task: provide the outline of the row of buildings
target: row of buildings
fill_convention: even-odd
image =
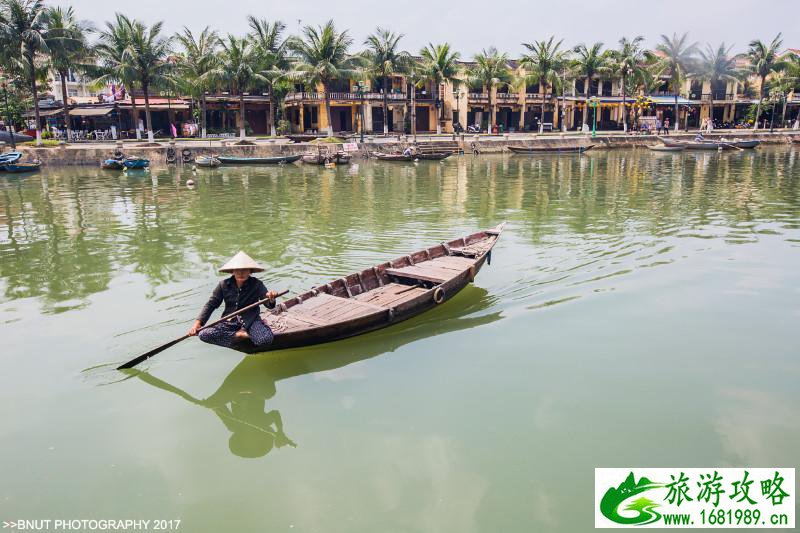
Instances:
[[[538,131],[540,127],[569,130],[581,129],[585,115],[590,126],[595,119],[598,130],[622,130],[623,109],[633,107],[636,95],[623,95],[621,80],[604,78],[566,80],[562,90],[546,97],[542,85],[515,88],[504,86],[487,91],[471,88],[464,84],[429,84],[414,88],[404,76],[393,76],[384,90],[380,82],[365,86],[356,80],[342,80],[330,86],[331,124],[334,132],[360,132],[362,119],[365,133],[383,133],[385,121],[390,132],[408,132],[412,130],[412,89],[415,106],[414,126],[417,132],[450,132],[476,125],[486,132],[491,112],[499,132]],[[733,127],[743,123],[750,107],[758,101],[759,80],[754,77],[745,81],[722,81],[717,83],[688,79],[679,96],[669,92],[666,77],[658,89],[649,95],[646,107],[637,110],[637,115],[654,116],[675,122],[674,110],[677,102],[679,124],[697,128],[711,115],[717,127]],[[135,103],[140,124],[144,119],[144,100],[141,95],[132,95],[117,87],[110,86],[96,93],[79,77],[69,77],[67,88],[73,130],[112,129],[132,135],[136,124]],[[290,124],[291,133],[325,132],[328,126],[323,87],[310,91],[300,85],[283,97],[281,117]],[[163,134],[194,135],[197,102],[186,98],[160,94],[150,98],[154,130]],[[213,133],[236,132],[236,116],[239,110],[239,96],[226,93],[206,94],[208,130]],[[255,136],[269,134],[271,122],[271,100],[268,94],[246,94],[244,98],[248,131]],[[41,114],[53,129],[63,125],[60,82],[56,76],[52,83],[53,98],[42,102]],[[776,126],[784,118],[793,122],[800,112],[800,84],[799,80],[797,85],[777,107]],[[388,101],[388,115],[384,117],[383,107],[384,91]],[[800,54],[800,50],[788,49],[783,54]],[[542,100],[546,106],[542,117]]]

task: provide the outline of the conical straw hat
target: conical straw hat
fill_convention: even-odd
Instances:
[[[231,273],[236,269],[249,269],[253,272],[263,272],[265,269],[243,251],[239,251],[236,255],[231,258],[227,263],[220,268],[220,272]]]

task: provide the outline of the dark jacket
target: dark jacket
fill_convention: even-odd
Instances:
[[[263,282],[252,276],[247,279],[240,289],[237,285],[235,280],[233,276],[219,282],[197,319],[204,325],[209,319],[214,310],[224,301],[223,317],[227,315],[265,298],[268,291]],[[240,315],[244,328],[248,329],[259,316],[260,307],[255,307]],[[271,301],[264,305],[268,308],[275,308],[275,301]]]

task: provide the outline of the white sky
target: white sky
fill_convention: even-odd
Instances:
[[[245,17],[249,14],[286,23],[288,32],[296,32],[300,25],[319,24],[332,17],[340,29],[348,29],[358,49],[366,36],[378,25],[406,35],[401,43],[405,49],[415,53],[428,42],[450,42],[467,60],[482,48],[494,45],[514,58],[522,52],[521,42],[530,42],[554,34],[570,47],[582,42],[601,41],[613,48],[621,36],[643,35],[650,46],[657,42],[659,34],[689,31],[692,40],[715,45],[722,41],[735,45],[734,52],[744,51],[752,38],[770,40],[780,31],[784,37],[784,47],[800,48],[800,0],[559,0],[552,1],[520,0],[454,0],[446,2],[438,0],[419,1],[399,0],[275,0],[257,1],[223,0],[48,0],[50,4],[74,6],[79,18],[91,21],[99,27],[117,11],[149,23],[163,19],[166,32],[173,33],[185,26],[198,31],[207,25],[223,33],[245,34],[247,30]]]

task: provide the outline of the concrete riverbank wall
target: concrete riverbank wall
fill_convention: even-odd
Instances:
[[[111,156],[120,146],[125,155],[144,157],[150,160],[153,167],[167,166],[167,150],[172,145],[179,160],[183,150],[190,150],[192,158],[201,155],[223,155],[248,157],[262,157],[331,151],[343,148],[341,144],[290,143],[285,141],[259,141],[249,145],[240,145],[233,142],[205,141],[181,141],[176,143],[162,142],[156,147],[134,142],[60,145],[56,147],[38,148],[27,146],[18,148],[25,154],[25,159],[39,159],[44,166],[98,166],[101,161]],[[599,135],[594,138],[588,135],[568,134],[564,135],[550,134],[542,136],[529,136],[523,137],[511,135],[505,137],[468,135],[458,136],[455,142],[465,153],[494,154],[507,152],[507,146],[556,146],[568,143],[593,144],[595,149],[618,149],[650,146],[660,143],[656,135]],[[800,131],[762,132],[737,131],[707,134],[706,139],[731,139],[736,138],[759,139],[765,144],[789,144],[800,141]],[[380,151],[400,151],[414,142],[410,136],[369,140],[358,145],[361,153]],[[453,148],[454,143],[453,137],[441,137],[424,141],[429,148],[441,143],[443,147]],[[695,133],[669,134],[670,139],[693,140]]]

